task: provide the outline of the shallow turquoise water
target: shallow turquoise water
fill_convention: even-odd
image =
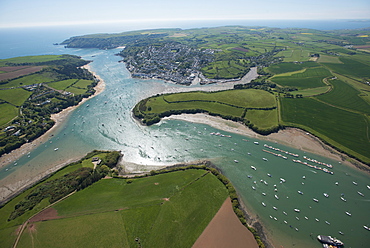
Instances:
[[[93,49],[79,50],[71,49],[67,51],[94,61],[90,67],[106,81],[106,88],[104,92],[89,100],[74,111],[65,123],[56,130],[51,138],[29,154],[18,160],[16,165],[12,163],[0,171],[0,186],[10,178],[15,180],[26,175],[30,177],[36,176],[54,163],[68,158],[81,156],[93,149],[112,149],[121,150],[126,162],[138,164],[143,168],[147,165],[159,166],[208,158],[220,168],[235,186],[248,208],[257,215],[272,236],[277,247],[321,247],[315,237],[319,234],[336,236],[346,243],[346,247],[367,247],[370,240],[370,232],[364,229],[363,225],[370,226],[370,191],[366,186],[370,184],[369,177],[357,170],[343,165],[335,161],[278,144],[267,143],[278,148],[299,154],[299,159],[303,161],[303,155],[333,165],[334,176],[291,161],[296,158],[288,155],[286,160],[262,151],[264,142],[250,138],[217,130],[207,125],[190,123],[176,120],[166,120],[150,127],[139,126],[131,117],[131,109],[141,99],[154,94],[180,88],[189,89],[183,86],[176,86],[156,80],[144,80],[132,79],[122,63],[117,63],[121,58],[113,55],[119,50],[102,51]],[[219,132],[232,137],[225,137],[209,134],[213,132]],[[340,199],[342,193],[347,201],[345,202]],[[313,202],[313,198],[319,199],[319,203]],[[357,191],[363,192],[364,197],[360,196]],[[285,179],[285,183],[280,183],[280,178]],[[353,216],[347,216],[346,211],[350,212]],[[324,197],[323,193],[329,194],[328,198]],[[300,209],[299,214],[293,209]],[[343,232],[344,236],[339,235],[339,231]],[[250,167],[255,165],[256,171]],[[297,192],[302,190],[303,196]],[[253,143],[259,141],[259,146]],[[267,207],[262,206],[263,201]]]

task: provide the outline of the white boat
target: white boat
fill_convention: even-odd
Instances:
[[[319,219],[315,218],[316,221],[319,222]]]
[[[299,213],[301,211],[298,209],[294,209],[294,211]]]
[[[346,199],[342,197],[340,197],[341,200],[345,202],[346,202]]]
[[[60,148],[55,148],[54,151],[56,151]]]
[[[257,189],[253,186],[251,186],[253,190]]]
[[[266,174],[270,177],[272,177],[272,175],[270,174]]]
[[[284,210],[283,213],[284,215],[288,215],[287,214]]]
[[[261,158],[265,161],[269,161],[265,158]]]
[[[299,194],[303,195],[303,192],[302,191],[298,191]]]
[[[296,216],[295,218],[298,220],[299,220],[299,217]]]
[[[263,201],[262,204],[265,208],[266,206],[266,205]]]
[[[288,221],[284,220],[284,223],[287,224],[287,222]]]
[[[282,178],[280,178],[281,183],[282,182],[285,182],[286,180]]]
[[[262,192],[262,195],[266,196],[266,193]]]
[[[330,225],[330,222],[326,221],[324,222],[329,225]]]
[[[256,167],[252,166],[250,167],[254,170],[256,170]]]
[[[276,210],[277,210],[277,207],[273,206],[273,209]]]
[[[318,199],[314,198],[313,197],[313,201],[318,202],[319,202]]]
[[[323,194],[327,199],[329,196],[327,193],[323,193]]]
[[[303,217],[307,220],[308,220],[308,217],[307,216]]]
[[[336,183],[334,184],[338,186],[340,184],[338,182],[334,182]]]
[[[307,177],[303,176],[302,175],[302,179],[305,179]]]
[[[350,214],[347,210],[345,213],[349,216],[351,216],[351,212]]]
[[[367,184],[367,188],[370,189],[370,186],[368,185]]]
[[[235,163],[239,163],[239,161],[238,160],[234,160]]]
[[[358,191],[357,192],[360,196],[364,197],[364,194]]]
[[[353,181],[354,186],[355,185],[358,185],[357,182]]]
[[[279,198],[275,193],[274,197],[279,200]]]
[[[363,226],[366,230],[370,231],[370,227],[369,227],[365,225]]]
[[[254,144],[259,145],[259,142],[255,141],[257,142],[254,142]]]

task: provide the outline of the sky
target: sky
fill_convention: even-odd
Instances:
[[[47,0],[0,0],[0,28],[9,27],[21,27],[67,25],[105,23],[123,23],[154,22],[220,20],[316,20],[339,19],[370,19],[370,0],[364,0],[249,0],[135,0],[103,0],[99,1],[89,0],[63,0],[59,1]]]

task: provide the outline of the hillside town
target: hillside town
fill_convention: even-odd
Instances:
[[[192,48],[186,45],[175,42],[168,42],[139,47],[127,48],[120,53],[124,58],[123,60],[126,64],[127,69],[130,71],[133,77],[142,78],[152,78],[175,82],[176,84],[190,85],[195,78],[199,78],[201,83],[209,83],[209,80],[204,77],[200,71],[201,67],[213,61],[214,57],[213,55],[215,51],[212,49],[205,49],[201,50]]]

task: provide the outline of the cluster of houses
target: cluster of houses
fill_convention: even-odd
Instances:
[[[200,74],[200,69],[203,64],[213,61],[213,55],[214,51],[210,49],[203,50],[195,49],[183,44],[169,42],[161,45],[151,45],[144,47],[143,51],[125,60],[126,66],[131,73],[133,77],[142,78],[150,78],[161,79],[167,81],[171,81],[179,84],[190,85],[193,81]]]

